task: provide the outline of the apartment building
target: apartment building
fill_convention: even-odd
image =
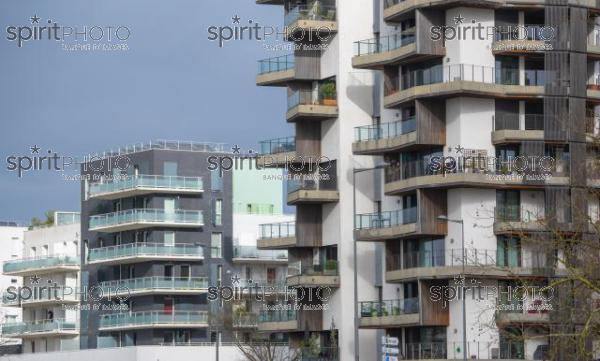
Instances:
[[[285,214],[283,204],[283,184],[282,171],[278,169],[264,169],[260,170],[240,169],[233,172],[233,236],[234,250],[232,259],[233,267],[233,276],[240,278],[235,286],[246,289],[241,294],[240,299],[234,302],[232,310],[233,320],[233,329],[237,334],[238,339],[247,341],[251,340],[258,330],[259,319],[267,314],[267,305],[275,303],[274,297],[270,297],[270,293],[282,296],[287,288],[286,282],[288,258],[287,250],[266,250],[257,248],[257,242],[263,228],[274,223],[292,222],[295,218],[294,214]],[[277,342],[285,342],[287,334],[275,333],[271,335],[263,335]]]
[[[231,273],[232,241],[232,173],[209,170],[209,157],[228,156],[223,145],[217,144],[171,141],[157,141],[125,147],[98,155],[101,159],[82,166],[82,220],[81,225],[83,274],[82,287],[99,287],[102,301],[90,298],[86,303],[82,302],[81,324],[82,334],[82,348],[94,348],[141,345],[175,345],[214,341],[221,335],[225,341],[229,337],[217,316],[223,312],[219,303],[208,303],[207,292],[209,285],[226,285],[231,283],[225,276]],[[94,309],[95,303],[107,306]]]
[[[55,212],[52,224],[34,226],[24,232],[23,239],[18,245],[17,257],[7,260],[3,264],[3,275],[12,279],[3,292],[3,306],[14,308],[22,313],[22,320],[4,320],[2,327],[2,337],[21,340],[23,353],[34,353],[73,350],[79,349],[79,330],[78,289],[80,273],[79,251],[80,247],[80,215],[76,212]]]
[[[273,139],[261,142],[261,160],[265,166],[285,168],[289,177],[287,184],[287,204],[296,207],[296,223],[287,222],[263,226],[258,244],[261,249],[287,249],[289,261],[286,284],[297,289],[298,297],[289,307],[265,313],[258,324],[261,332],[287,332],[290,346],[300,351],[303,359],[331,359],[352,360],[360,354],[361,359],[370,360],[377,358],[376,330],[361,330],[359,350],[356,327],[356,292],[366,299],[377,298],[377,290],[372,286],[376,278],[376,246],[371,243],[353,243],[354,199],[359,203],[371,202],[375,182],[371,179],[362,182],[359,191],[353,188],[353,169],[372,165],[374,160],[366,159],[359,165],[352,155],[352,139],[354,127],[370,123],[372,119],[373,98],[372,93],[373,77],[370,71],[358,70],[352,68],[352,42],[372,35],[373,16],[370,1],[300,0],[256,0],[257,4],[281,6],[284,17],[283,25],[294,50],[287,54],[270,54],[260,61],[256,82],[260,86],[276,86],[287,90],[287,113],[281,117],[295,129],[295,134],[273,134]]]
[[[373,15],[371,38],[354,39],[353,68],[372,71],[375,78],[373,119],[356,128],[352,151],[357,159],[371,158],[386,174],[376,190],[374,207],[368,202],[358,204],[355,228],[356,242],[383,245],[382,267],[383,281],[375,298],[359,295],[359,328],[377,330],[379,334],[399,338],[399,359],[547,359],[550,352],[556,360],[583,359],[555,338],[547,337],[552,325],[560,320],[551,312],[529,311],[525,304],[537,304],[540,300],[529,296],[515,302],[520,306],[508,312],[493,307],[507,302],[499,293],[483,302],[469,298],[444,304],[435,301],[434,289],[469,282],[484,286],[504,287],[516,284],[515,278],[541,285],[560,275],[560,267],[551,261],[556,250],[544,249],[530,239],[554,237],[556,229],[572,238],[585,236],[592,210],[597,208],[597,196],[589,196],[587,186],[594,186],[595,173],[585,163],[598,153],[591,136],[598,134],[598,12],[597,2],[555,1],[428,1],[376,0],[363,3]],[[518,172],[509,162],[520,156],[536,159],[551,157],[554,163],[544,178],[522,176],[540,174],[534,169]],[[452,157],[454,168],[441,169],[431,166],[438,157]],[[494,158],[497,163],[480,166],[471,161],[460,163],[466,157]],[[484,29],[482,37],[469,30],[480,26]]]
[[[22,258],[24,232],[27,228],[14,221],[0,221],[0,238],[3,242],[3,250],[0,254],[0,260],[3,262]],[[20,308],[7,305],[3,302],[0,310],[2,317],[1,324],[20,322],[22,313]],[[14,338],[7,338],[0,332],[0,354],[9,354],[19,352],[21,347],[21,340]],[[3,292],[11,286],[19,287],[22,283],[20,277],[1,275],[0,282]]]

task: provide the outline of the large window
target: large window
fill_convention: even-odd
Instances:
[[[221,258],[222,256],[222,233],[212,233],[211,238],[211,257],[214,258]]]
[[[497,240],[497,265],[503,267],[521,267],[521,252],[520,239],[513,237],[509,237],[499,236]]]
[[[213,224],[216,226],[221,226],[222,224],[222,212],[223,200],[221,199],[216,199],[214,205],[214,219]]]

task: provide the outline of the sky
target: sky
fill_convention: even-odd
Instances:
[[[243,24],[249,20],[265,25],[283,26],[283,10],[281,6],[258,5],[252,0],[130,0],[126,1],[108,0],[2,0],[0,4],[0,164],[0,219],[27,223],[33,216],[42,217],[48,209],[79,211],[79,182],[51,170],[25,172],[21,178],[10,169],[9,157],[33,156],[31,147],[38,146],[41,154],[49,149],[65,157],[80,158],[85,155],[130,144],[160,139],[226,143],[230,146],[239,145],[243,150],[257,149],[259,141],[292,135],[294,129],[285,122],[286,95],[284,88],[256,87],[255,80],[258,69],[257,60],[282,54],[255,40],[229,41],[220,49],[217,42],[209,41],[208,28],[212,26],[232,26],[233,17],[238,16]],[[76,43],[73,36],[61,43],[51,40],[25,41],[20,48],[7,28],[40,26],[49,20],[62,26],[82,29],[86,27],[126,27],[131,32],[125,43],[128,50],[64,50]],[[39,17],[39,23],[33,23],[32,17]]]

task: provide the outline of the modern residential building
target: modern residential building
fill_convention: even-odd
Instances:
[[[209,157],[228,156],[221,144],[168,141],[158,141],[153,143],[133,145],[98,155],[101,159],[81,168],[85,179],[82,184],[82,256],[83,268],[82,287],[99,287],[103,292],[102,305],[126,306],[127,310],[94,310],[93,305],[99,303],[92,299],[82,304],[92,308],[83,310],[81,316],[82,348],[96,348],[116,346],[180,344],[215,341],[219,334],[228,339],[217,316],[223,312],[219,303],[209,303],[207,299],[208,285],[229,285],[226,275],[231,273],[230,261],[232,256],[232,173],[209,170]]]
[[[293,222],[296,217],[292,214],[284,214],[283,199],[283,170],[273,169],[252,170],[247,169],[233,171],[233,201],[234,205],[233,222],[233,234],[234,250],[232,259],[234,276],[239,277],[238,287],[246,289],[241,292],[242,298],[233,304],[233,328],[240,340],[252,340],[258,329],[261,315],[265,315],[268,307],[276,302],[275,297],[270,297],[271,292],[276,295],[283,296],[287,290],[286,280],[287,274],[288,254],[287,250],[265,250],[257,248],[257,241],[260,236],[261,229],[275,223]],[[270,335],[264,335],[279,343],[287,340],[285,333],[274,333]]]
[[[303,353],[304,358],[353,360],[359,351],[362,360],[375,360],[377,356],[376,331],[361,330],[359,350],[355,325],[356,291],[365,299],[376,299],[379,291],[373,287],[376,277],[376,245],[369,243],[353,244],[354,197],[356,193],[356,202],[373,204],[374,180],[362,181],[362,188],[355,193],[353,188],[353,168],[372,165],[372,159],[365,159],[365,164],[357,164],[352,154],[353,127],[371,123],[372,119],[372,95],[373,77],[370,71],[352,69],[352,44],[355,40],[372,36],[373,12],[368,1],[302,0],[256,1],[257,4],[282,5],[287,36],[294,49],[291,54],[274,54],[259,62],[258,86],[281,86],[288,94],[287,111],[282,120],[294,126],[295,134],[273,134],[274,139],[261,142],[262,165],[284,167],[290,178],[287,184],[287,203],[296,207],[296,222],[264,226],[257,244],[264,249],[287,249],[289,260],[287,286],[298,288],[298,299],[293,309],[275,310],[265,315],[261,331],[288,332],[289,344]]]
[[[375,243],[386,248],[381,263],[384,282],[369,286],[377,295],[359,294],[359,328],[398,338],[400,359],[546,359],[550,352],[556,360],[582,359],[572,347],[565,347],[558,338],[546,337],[556,322],[572,324],[550,312],[527,310],[526,304],[536,304],[542,300],[528,296],[511,311],[496,310],[496,305],[507,303],[502,293],[483,302],[471,298],[442,304],[432,293],[437,287],[472,284],[506,289],[523,281],[543,285],[562,271],[552,260],[562,249],[545,249],[531,239],[549,239],[559,233],[571,238],[586,237],[589,216],[597,213],[597,196],[588,196],[586,187],[594,185],[595,173],[585,166],[589,157],[596,157],[597,149],[590,141],[598,130],[598,21],[598,2],[559,1],[420,1],[378,0],[361,3],[372,16],[372,34],[366,40],[355,38],[353,68],[374,71],[372,118],[356,128],[352,150],[359,163],[387,164],[384,177],[376,186],[372,202],[357,203],[355,238],[359,243]],[[540,169],[516,167],[512,161],[521,155],[532,161],[552,157],[552,164],[540,179]],[[452,157],[446,168],[435,167],[437,157]],[[341,87],[351,102],[358,91]],[[366,176],[357,178],[357,189],[362,189]],[[338,38],[346,29],[339,25]],[[370,15],[356,22],[370,21]],[[484,159],[483,165],[473,159]],[[381,173],[379,168],[368,173]]]
[[[16,321],[5,320],[2,326],[2,337],[14,338],[22,340],[22,353],[31,353],[73,350],[79,349],[79,326],[78,289],[80,273],[79,251],[80,247],[80,215],[76,212],[55,212],[52,224],[32,227],[24,233],[24,238],[19,244],[21,257],[6,260],[3,264],[3,276],[15,279],[3,292],[3,306],[14,307],[22,312],[22,320]]]
[[[5,262],[22,258],[24,233],[27,228],[14,221],[0,221],[0,238],[3,243],[2,252],[0,252],[0,261]],[[20,308],[7,305],[3,303],[0,309],[2,325],[20,322],[22,314]],[[21,340],[14,338],[7,338],[0,331],[0,354],[20,352],[21,346]],[[3,292],[12,286],[18,287],[23,284],[20,277],[0,275],[0,284]]]

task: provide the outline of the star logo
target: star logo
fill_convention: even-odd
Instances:
[[[233,145],[235,146],[231,148],[234,154],[240,154],[240,150],[241,148],[237,145]]]
[[[36,145],[32,146],[34,147],[30,147],[30,148],[32,152],[30,153],[35,154],[39,154],[39,150],[42,148],[40,148]]]
[[[238,275],[236,274],[231,277],[232,284],[234,284],[234,285],[239,283],[240,281],[240,279]]]
[[[40,19],[39,16],[38,18],[36,13],[34,16],[30,18],[31,22],[31,24],[38,24]]]
[[[454,20],[455,24],[462,24],[464,22],[465,18],[460,14],[458,16],[454,17]]]
[[[461,153],[462,155],[464,148],[462,146],[458,145],[455,148],[455,149],[457,153]]]
[[[236,14],[233,18],[232,16],[233,24],[240,24],[240,22],[241,18],[237,15]]]
[[[33,284],[39,284],[41,278],[37,275],[34,275],[30,277],[30,283]]]

